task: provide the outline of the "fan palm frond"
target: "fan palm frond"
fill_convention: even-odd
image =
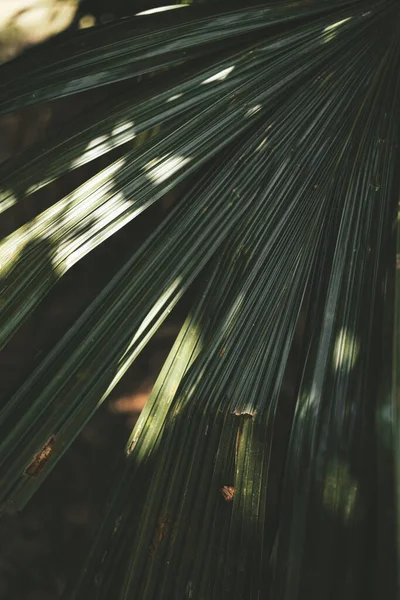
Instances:
[[[222,1],[123,20],[48,43],[3,66],[2,113],[129,79],[125,89],[53,137],[1,165],[0,204],[3,217],[24,198],[68,172],[109,153],[111,164],[0,242],[2,287],[1,344],[5,346],[68,269],[184,180],[188,182],[182,197],[147,241],[134,254],[0,411],[0,500],[3,510],[24,506],[189,287],[196,286],[194,303],[128,443],[102,525],[72,598],[237,598],[356,598],[375,586],[388,598],[398,584],[400,471],[397,378],[398,313],[396,252],[399,187],[399,6],[392,0],[266,2],[249,7]],[[283,387],[300,318],[305,324],[294,382],[293,400]],[[145,144],[132,145],[136,136],[152,131]],[[136,76],[153,73],[156,77],[130,82]],[[385,548],[394,559],[381,560]]]

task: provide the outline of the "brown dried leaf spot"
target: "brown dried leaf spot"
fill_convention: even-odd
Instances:
[[[164,514],[159,518],[155,534],[149,548],[148,555],[150,559],[152,559],[157,549],[164,540],[167,535],[171,529],[172,523],[172,517],[168,514]]]
[[[25,469],[24,474],[34,477],[38,475],[42,470],[49,459],[52,452],[54,448],[56,441],[56,437],[53,433],[40,450],[36,453],[31,461]]]
[[[235,410],[234,408],[233,414],[236,416],[240,416],[252,418],[255,416],[256,412],[257,411],[242,411],[236,408]]]
[[[233,500],[235,492],[235,488],[231,486],[223,486],[220,490],[221,493],[225,501],[229,502]]]

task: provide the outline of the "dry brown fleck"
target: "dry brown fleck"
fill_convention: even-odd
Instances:
[[[171,529],[172,523],[172,519],[169,514],[165,514],[159,518],[155,534],[149,548],[148,555],[150,559],[152,559],[157,549],[164,540]]]
[[[43,446],[34,456],[31,462],[29,463],[24,472],[26,474],[33,477],[37,476],[42,470],[48,461],[53,450],[56,442],[56,436],[53,434],[46,442]]]
[[[242,411],[238,409],[234,409],[233,414],[236,416],[240,416],[253,418],[255,415],[255,411]]]
[[[131,441],[128,445],[125,452],[126,456],[129,457],[133,450],[137,442],[137,439],[135,438],[131,440]]]
[[[225,501],[229,502],[233,500],[235,492],[235,488],[232,486],[223,486],[220,490],[221,493]]]

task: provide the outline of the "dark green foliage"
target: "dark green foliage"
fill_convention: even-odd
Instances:
[[[0,243],[3,286],[0,340],[4,346],[62,276],[76,262],[184,180],[190,182],[168,217],[111,281],[0,412],[0,497],[3,508],[22,508],[183,295],[194,284],[197,297],[128,444],[104,518],[81,578],[68,598],[81,599],[313,599],[395,598],[399,590],[399,523],[398,288],[396,265],[397,214],[399,195],[400,6],[395,0],[264,2],[249,7],[245,1],[233,5],[222,0],[127,20],[51,42],[2,67],[1,112],[153,73],[157,76],[127,85],[121,96],[107,100],[71,127],[1,166],[0,205],[3,211],[60,176],[118,148],[116,161]],[[154,135],[143,144],[131,146],[135,136],[151,129]],[[296,355],[292,349],[300,321],[306,325]],[[291,395],[283,385],[294,362]]]

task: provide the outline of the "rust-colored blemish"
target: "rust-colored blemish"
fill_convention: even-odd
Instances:
[[[161,544],[164,540],[171,529],[172,523],[172,519],[169,514],[164,514],[159,518],[155,534],[149,548],[148,553],[149,558],[152,559],[157,549]]]
[[[136,438],[135,436],[129,443],[126,449],[125,453],[128,458],[133,451],[135,447],[138,440],[137,436]]]
[[[53,450],[56,442],[56,436],[53,434],[46,442],[40,450],[36,453],[31,461],[25,469],[24,473],[30,476],[35,477],[40,473],[48,461]]]
[[[226,353],[226,348],[222,348],[220,352],[220,356],[223,357]]]
[[[229,502],[233,500],[235,492],[235,488],[232,486],[223,486],[220,490],[221,493],[225,501]]]

